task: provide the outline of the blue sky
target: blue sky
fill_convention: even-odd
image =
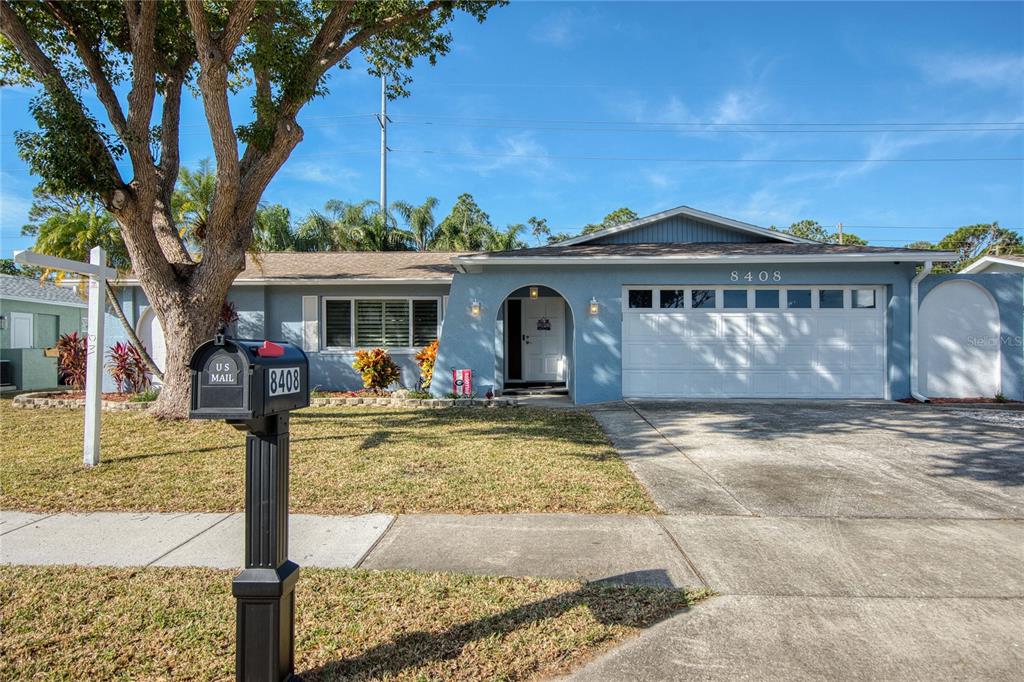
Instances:
[[[517,3],[494,11],[483,26],[462,18],[454,24],[454,50],[436,66],[417,66],[409,98],[391,103],[389,198],[419,202],[430,195],[440,198],[439,220],[461,192],[471,192],[499,226],[542,215],[555,231],[573,232],[620,206],[629,206],[642,215],[683,204],[766,226],[813,218],[828,226],[840,222],[880,246],[941,237],[947,227],[994,220],[1015,230],[1024,226],[1024,162],[877,163],[905,159],[1024,157],[1024,4],[1020,3],[718,3]],[[379,86],[356,59],[353,70],[333,75],[330,95],[304,109],[305,138],[263,197],[289,206],[295,219],[333,197],[351,201],[378,197],[379,130],[372,114],[378,108]],[[32,125],[26,110],[31,91],[7,88],[0,93],[0,234],[2,256],[30,244],[19,236],[35,182],[15,153],[12,132]],[[199,104],[191,101],[184,109],[183,161],[190,166],[211,153]],[[764,163],[766,159],[842,159],[841,163]],[[248,121],[245,95],[236,98],[236,121]],[[1010,122],[1018,130],[980,130]],[[684,162],[677,159],[718,159],[730,162]],[[985,124],[954,131],[959,123]]]

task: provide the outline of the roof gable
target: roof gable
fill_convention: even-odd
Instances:
[[[687,206],[682,206],[561,242],[562,246],[588,243],[601,244],[718,242],[722,243],[755,242],[814,243],[809,240],[698,210]]]
[[[1002,255],[987,255],[975,261],[959,272],[966,274],[981,273],[993,268],[997,269],[1004,272],[1017,270],[1024,271],[1024,254],[1006,254]]]

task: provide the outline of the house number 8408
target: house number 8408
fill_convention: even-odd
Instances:
[[[730,280],[734,282],[742,280],[748,282],[758,281],[761,282],[780,282],[782,278],[781,271],[777,270],[773,271],[761,271],[757,272],[749,271],[742,273],[738,271],[731,271]]]

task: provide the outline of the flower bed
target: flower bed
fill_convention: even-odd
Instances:
[[[409,408],[452,408],[475,407],[517,407],[518,401],[514,398],[470,399],[423,399],[392,397],[320,397],[312,398],[310,402],[311,406],[363,406],[368,407],[377,406]]]
[[[472,399],[418,399],[390,396],[334,397],[311,397],[310,404],[315,407],[329,406],[334,407],[349,406],[419,408],[513,407],[518,405],[516,398]],[[25,409],[46,408],[84,408],[84,398],[82,392],[36,392],[22,394],[14,397],[11,402],[12,407]],[[153,402],[130,402],[128,394],[104,394],[102,409],[114,411],[147,409]]]
[[[11,401],[11,406],[15,408],[31,409],[42,408],[84,408],[84,393],[80,391],[56,392],[40,392],[26,393],[15,396]],[[102,410],[117,411],[144,410],[149,408],[152,402],[132,402],[129,394],[104,393],[101,403]]]

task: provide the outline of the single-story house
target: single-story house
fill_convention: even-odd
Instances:
[[[1001,273],[1024,273],[1024,254],[1006,254],[1004,255],[986,255],[960,270],[962,274]]]
[[[936,251],[822,244],[687,207],[680,207],[549,246],[494,253],[387,252],[383,253],[268,253],[251,260],[228,296],[239,312],[236,334],[299,343],[310,356],[311,385],[336,390],[360,388],[359,378],[351,365],[356,348],[387,346],[402,368],[402,384],[414,388],[419,380],[414,354],[434,337],[440,344],[431,391],[438,396],[452,391],[452,369],[471,369],[477,395],[537,384],[564,386],[571,398],[581,404],[629,398],[907,398],[929,386],[941,390],[1024,398],[1024,354],[1019,347],[1024,317],[1024,276],[1007,274],[929,277],[930,263],[954,260],[955,254]],[[140,289],[127,287],[124,308],[160,359],[160,333]],[[919,358],[927,351],[930,372],[954,366],[960,378],[949,383],[914,376],[915,337]],[[971,324],[942,328],[941,320],[954,316],[941,302],[955,289],[954,303],[978,306],[977,315],[959,315]]]
[[[0,385],[6,390],[29,390],[54,388],[59,386],[57,359],[52,351],[60,335],[85,329],[84,319],[86,305],[74,290],[32,278],[12,275],[0,275]]]

